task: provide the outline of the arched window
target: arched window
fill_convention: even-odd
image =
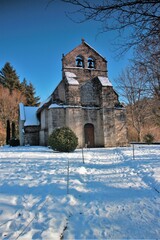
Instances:
[[[76,59],[76,67],[80,67],[83,68],[84,66],[84,61],[82,56],[77,56]]]
[[[95,62],[94,58],[90,57],[88,59],[88,68],[94,69],[95,67]]]

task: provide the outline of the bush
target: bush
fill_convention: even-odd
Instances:
[[[49,137],[48,142],[49,146],[54,150],[61,152],[71,152],[75,150],[78,144],[78,139],[75,134],[70,128],[66,127],[61,127],[63,128],[59,128],[55,129]]]
[[[153,142],[154,140],[154,136],[151,134],[149,133],[145,135],[143,139],[145,143],[149,143],[148,144]]]
[[[20,144],[19,139],[15,138],[13,138],[9,140],[9,145],[13,147],[15,146],[19,146]]]

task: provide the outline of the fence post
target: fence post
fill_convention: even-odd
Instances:
[[[85,162],[84,161],[84,157],[83,146],[82,149],[82,155],[83,165]]]
[[[69,194],[69,160],[68,158],[68,162],[67,173],[67,194]]]
[[[135,160],[135,152],[134,143],[132,144],[133,148],[133,160]]]

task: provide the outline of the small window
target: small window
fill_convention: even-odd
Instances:
[[[80,67],[83,68],[84,66],[84,61],[82,56],[77,56],[76,59],[76,67]]]
[[[91,57],[89,57],[88,60],[88,68],[94,69],[95,67],[95,60]]]

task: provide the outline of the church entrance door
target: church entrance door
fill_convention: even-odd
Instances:
[[[87,123],[86,125],[85,123],[84,129],[85,139],[85,143],[87,146],[88,147],[94,147],[95,146],[94,141],[94,125],[89,123]]]

